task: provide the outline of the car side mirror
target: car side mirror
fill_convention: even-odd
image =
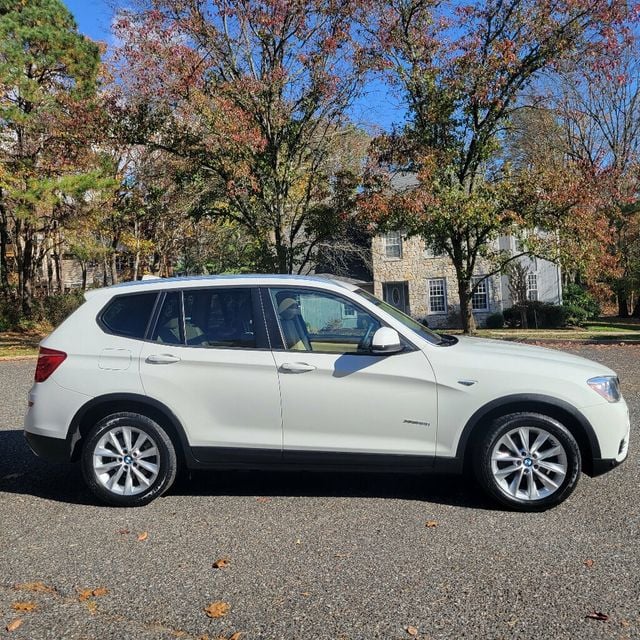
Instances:
[[[388,327],[381,327],[373,335],[371,346],[371,352],[375,355],[387,355],[400,352],[404,348],[401,343],[399,333],[395,330]]]

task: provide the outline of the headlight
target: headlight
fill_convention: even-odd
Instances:
[[[619,379],[615,376],[598,376],[588,380],[587,383],[590,387],[609,402],[616,402],[620,400],[621,396],[619,386]]]

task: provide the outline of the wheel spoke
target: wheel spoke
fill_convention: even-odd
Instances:
[[[133,484],[131,467],[129,466],[126,471],[126,474],[124,490],[124,495],[131,495],[133,492]]]
[[[114,432],[110,431],[108,435],[110,440],[116,449],[117,452],[121,455],[123,455],[123,451],[122,447],[120,443],[116,437]]]
[[[563,446],[557,445],[551,448],[541,451],[538,455],[538,460],[544,460],[553,457],[557,456],[564,453]]]
[[[515,497],[516,497],[521,484],[522,478],[524,474],[524,469],[520,468],[518,474],[517,472],[512,480],[509,484],[509,492]]]
[[[158,466],[159,465],[148,462],[147,461],[138,459],[138,465],[144,469],[154,474],[158,473]]]
[[[114,458],[118,456],[118,452],[102,447],[98,446],[94,451],[94,456],[99,457],[109,457]]]
[[[559,464],[543,461],[538,461],[539,467],[546,469],[555,473],[562,476],[566,475],[566,468]]]
[[[108,488],[113,491],[114,488],[118,483],[124,472],[124,467],[120,467],[116,473],[108,480],[107,484],[107,488]]]
[[[521,461],[523,457],[519,456],[512,455],[498,451],[492,455],[492,460],[498,462],[514,462]]]
[[[106,463],[94,466],[96,473],[103,473],[115,468],[121,466],[121,462],[115,461],[114,462]]]
[[[158,454],[157,448],[155,446],[150,448],[139,453],[138,458],[138,460],[151,457],[157,456]]]
[[[529,436],[530,432],[528,427],[521,427],[517,430],[521,441],[522,449],[525,451],[529,451]]]
[[[139,451],[144,443],[148,440],[147,435],[142,432],[138,432],[138,436],[136,440],[135,445],[133,445],[133,449]]]
[[[538,490],[535,481],[533,473],[530,471],[527,475],[527,493],[528,499],[532,500],[538,498]]]
[[[515,465],[511,465],[500,469],[493,474],[497,478],[504,478],[513,473],[520,470],[522,468]]]
[[[548,440],[549,436],[548,432],[540,431],[533,444],[530,449],[530,453],[534,454],[538,451],[541,446]]]
[[[128,452],[130,452],[132,448],[132,437],[131,428],[127,427],[123,427],[122,432],[125,448]]]
[[[137,478],[148,487],[149,485],[150,487],[150,482],[148,478],[137,469],[137,468],[133,467],[132,469]]]
[[[555,491],[559,486],[559,484],[555,483],[550,477],[536,469],[534,469],[534,472],[539,479],[546,487],[552,491]]]
[[[519,448],[515,444],[510,434],[506,434],[501,441],[505,444],[511,453],[519,457],[520,452]]]

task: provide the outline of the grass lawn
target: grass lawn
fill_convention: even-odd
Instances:
[[[33,331],[21,332],[15,332],[9,331],[7,332],[0,332],[0,358],[36,355],[38,350],[38,344],[43,337],[42,333]]]
[[[620,341],[640,343],[640,322],[636,319],[624,319],[603,317],[588,323],[585,327],[560,329],[478,329],[477,335],[483,337],[511,340],[537,341],[535,340],[585,341],[606,343]]]

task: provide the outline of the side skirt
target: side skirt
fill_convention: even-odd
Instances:
[[[248,469],[307,470],[412,473],[459,473],[462,469],[462,463],[456,458],[437,458],[431,455],[384,454],[324,451],[281,450],[267,449],[213,447],[191,447],[194,460],[189,467],[197,469]]]

